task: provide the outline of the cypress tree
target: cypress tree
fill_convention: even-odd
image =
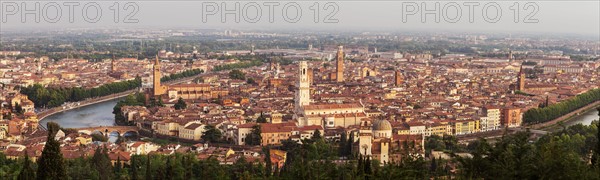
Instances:
[[[434,156],[431,161],[430,169],[431,173],[435,176],[435,175],[437,171],[437,164],[436,159]]]
[[[256,122],[259,123],[267,123],[266,116],[265,118],[263,114],[262,111],[260,115],[256,120]]]
[[[339,148],[339,155],[342,156],[347,156],[347,150],[346,152],[347,144],[346,146],[347,140],[346,134],[344,131],[341,135],[340,139]]]
[[[52,179],[62,179],[66,177],[66,171],[64,163],[63,157],[60,150],[60,144],[55,138],[56,133],[59,131],[60,127],[59,125],[53,122],[47,122],[48,135],[46,145],[45,145],[41,156],[38,162],[37,179],[45,180]]]
[[[174,175],[173,169],[174,169],[171,161],[171,157],[170,156],[168,157],[167,158],[165,172],[165,179],[171,179],[175,176]]]
[[[92,157],[92,161],[94,165],[100,176],[100,179],[104,180],[112,178],[109,176],[114,172],[110,172],[112,171],[112,166],[109,158],[108,157],[107,148],[105,147],[101,149],[98,147],[94,153],[94,156]]]
[[[270,147],[266,147],[264,151],[265,155],[265,171],[267,176],[270,176],[271,174],[272,168],[272,164],[270,156]]]
[[[145,179],[148,180],[152,180],[151,173],[151,167],[150,160],[151,156],[149,154],[147,157],[146,166]]]
[[[274,169],[273,176],[278,177],[280,176],[279,171],[280,173],[279,166],[277,165],[275,165]]]
[[[137,159],[136,157],[132,157],[131,160],[130,170],[131,172],[131,179],[133,180],[137,180],[139,179],[137,169],[138,169],[137,164]]]
[[[362,176],[364,173],[364,167],[362,154],[359,154],[357,168],[358,174],[356,175]]]
[[[115,177],[119,177],[121,172],[121,167],[122,169],[121,164],[120,157],[118,157],[115,165],[114,166],[114,171]]]
[[[350,137],[348,138],[348,142],[346,144],[346,149],[347,155],[352,155],[352,146],[354,142],[354,138],[353,133],[350,133]]]
[[[372,164],[371,161],[370,156],[367,156],[367,157],[364,164],[365,164],[365,172],[367,175],[371,175],[372,173],[372,166],[371,168]]]
[[[31,165],[32,162],[31,162],[27,153],[25,153],[25,155],[22,169],[18,175],[17,179],[20,180],[34,180],[35,178],[35,174],[34,170]]]
[[[188,168],[184,168],[185,174],[184,178],[187,179],[192,179],[193,175],[192,166],[191,160],[190,160],[189,156],[184,156],[183,159],[183,163],[182,163],[184,167],[190,167]]]

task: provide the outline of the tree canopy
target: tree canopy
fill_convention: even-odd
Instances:
[[[540,108],[534,108],[527,111],[523,115],[523,122],[527,124],[533,124],[546,122],[557,118],[567,114],[596,101],[600,101],[600,89],[593,89],[585,93],[581,94],[567,100]]]
[[[27,95],[29,99],[33,101],[36,107],[45,107],[49,108],[61,106],[66,102],[75,102],[84,100],[90,98],[95,98],[105,96],[130,90],[137,88],[141,86],[141,78],[137,77],[135,80],[116,82],[111,83],[102,85],[96,88],[87,89],[79,87],[64,88],[60,87],[45,87],[39,84],[36,84],[32,86],[22,88],[20,93]]]

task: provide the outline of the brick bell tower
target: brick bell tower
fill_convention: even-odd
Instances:
[[[338,49],[336,57],[336,81],[339,82],[344,82],[344,59],[343,46],[338,46]]]
[[[161,85],[161,67],[158,56],[156,56],[156,57],[153,68],[153,95],[155,96],[159,96],[165,94],[167,90],[167,87]]]

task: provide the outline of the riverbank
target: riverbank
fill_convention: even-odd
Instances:
[[[130,90],[128,91],[127,91],[111,95],[98,98],[91,99],[83,101],[70,103],[70,104],[50,109],[40,112],[37,114],[40,124],[38,127],[42,128],[46,127],[40,123],[46,118],[53,115],[67,111],[92,105],[117,99],[124,97],[137,91],[139,90]]]
[[[99,103],[116,99],[124,97],[128,95],[137,91],[139,91],[137,89],[135,90],[131,90],[119,93],[92,99],[84,100],[85,101],[72,102],[66,105],[45,110],[37,113],[38,118],[40,121],[47,117],[60,112],[67,111],[73,109],[87,106]]]
[[[41,127],[45,127],[47,122],[53,122],[58,123],[61,127],[68,128],[91,128],[103,126],[115,126],[114,116],[111,112],[116,104],[124,98],[119,98],[112,100],[101,102],[86,106],[72,109],[62,112],[57,113],[49,116],[45,118],[39,122]]]
[[[587,105],[583,107],[571,112],[553,120],[547,122],[536,124],[526,126],[527,128],[536,129],[550,129],[554,126],[555,126],[560,122],[567,122],[571,120],[580,115],[584,114],[584,113],[595,109],[596,108],[600,107],[600,100],[595,102]]]
[[[55,114],[71,110],[88,106],[100,103],[117,99],[122,98],[130,94],[140,91],[138,87],[137,89],[125,91],[125,92],[118,93],[97,98],[90,99],[82,101],[76,102],[72,102],[66,105],[45,110],[37,113],[37,116],[40,123],[44,120],[44,118],[48,117]],[[194,76],[183,78],[177,80],[173,80],[163,83],[168,85],[173,84],[177,84],[193,80],[193,79],[198,77],[203,74],[199,74]],[[41,123],[38,127],[43,128],[45,127]],[[112,110],[107,113],[112,113]]]
[[[562,126],[567,127],[572,126],[578,124],[588,125],[590,124],[580,123],[575,122],[580,120],[577,120],[583,118],[587,115],[592,114],[593,114],[594,118],[594,120],[597,120],[598,118],[596,109],[599,107],[600,107],[600,104],[599,106],[593,107],[589,109],[585,110],[580,113],[576,115],[574,115],[558,123],[545,127],[542,128],[543,130],[551,132],[554,132],[558,130],[562,130],[564,128],[559,125],[560,124],[562,124]]]

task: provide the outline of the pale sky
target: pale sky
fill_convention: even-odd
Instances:
[[[139,1],[129,5],[130,9],[124,9],[126,2],[118,0],[120,9],[118,22],[114,23],[114,8],[109,7],[118,1],[36,1],[32,0],[20,1],[3,0],[0,4],[1,31],[19,29],[32,30],[42,28],[46,29],[77,28],[85,27],[96,28],[114,28],[118,27],[137,28],[191,28],[214,29],[259,30],[297,30],[314,31],[327,30],[350,31],[376,30],[385,31],[419,30],[434,31],[509,32],[560,33],[600,36],[600,0],[577,1],[468,1],[475,4],[466,5],[464,1],[302,1],[281,1],[277,4],[266,5],[264,1],[197,1],[192,0],[174,1],[153,0]],[[91,23],[84,19],[83,7],[88,3],[97,3],[102,10],[102,14],[97,22]],[[22,3],[26,3],[27,9],[34,9],[35,2],[39,2],[41,11],[40,22],[35,22],[33,14],[22,15]],[[423,3],[428,10],[435,10],[435,4],[439,3],[440,22],[435,22],[435,14],[425,15],[425,22],[421,21]],[[225,14],[222,8],[224,2],[227,9],[234,9],[236,2],[240,4],[239,10],[240,22],[235,22],[233,14]],[[95,21],[96,12],[94,4],[89,4],[87,11],[88,20]],[[73,22],[69,22],[69,7],[63,3],[79,2],[78,6],[73,6]],[[123,23],[126,16],[133,11],[135,5],[139,9],[131,19],[135,23]],[[314,23],[315,11],[310,6],[319,3],[319,21]],[[518,22],[514,22],[515,12],[517,2],[520,10]],[[273,7],[273,22],[269,22],[269,7]],[[322,22],[331,12],[333,23]],[[296,5],[302,10],[302,15],[296,19]],[[62,10],[62,16],[56,18],[56,5]],[[496,8],[500,9],[502,14],[496,22]],[[261,16],[257,16],[256,9],[260,6]],[[472,12],[473,22],[469,22],[469,12]],[[283,7],[287,7],[287,17],[283,13]],[[25,15],[25,23],[21,22],[21,17]],[[223,14],[226,18],[224,22],[220,21]],[[531,23],[524,23],[525,18]],[[218,9],[211,11],[216,5]],[[527,19],[528,14],[534,15]],[[336,6],[338,11],[333,13]],[[15,4],[19,8],[14,10]],[[484,7],[488,8],[484,14]],[[457,16],[458,9],[461,15]]]

